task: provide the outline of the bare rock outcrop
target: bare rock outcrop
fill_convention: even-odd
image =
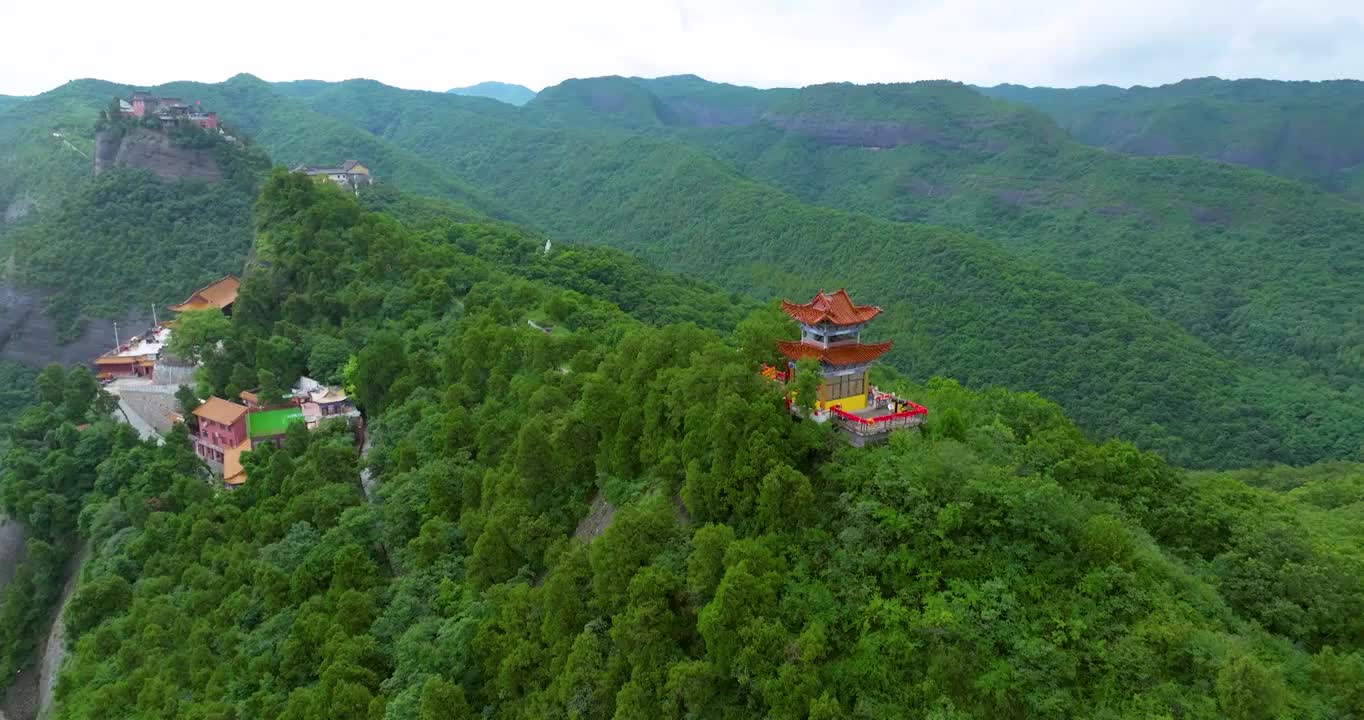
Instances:
[[[60,339],[55,322],[44,309],[51,293],[36,288],[19,286],[8,280],[0,279],[0,358],[39,367],[54,361],[66,365],[87,362],[114,346],[114,330],[112,321],[105,319],[90,319],[80,337],[65,343]],[[149,313],[130,310],[118,323],[125,338],[129,332],[149,327],[151,320]]]
[[[10,223],[16,222],[27,216],[36,206],[36,202],[33,198],[26,195],[23,195],[14,199],[5,206],[3,214],[3,223]]]
[[[25,553],[26,533],[22,524],[0,513],[0,592],[12,579],[19,564],[23,561]]]
[[[938,133],[931,129],[898,122],[827,118],[810,115],[790,115],[770,113],[762,118],[772,126],[790,133],[807,136],[826,144],[861,147],[889,148],[909,144],[930,144],[938,141]]]
[[[96,175],[112,167],[124,167],[147,170],[164,180],[188,180],[215,183],[221,180],[222,172],[212,149],[188,147],[174,143],[167,134],[144,128],[135,128],[126,130],[105,130],[97,133],[94,165]]]
[[[580,522],[574,533],[574,537],[583,542],[589,544],[609,527],[613,521],[616,510],[615,506],[600,493],[596,493],[593,497],[587,514]]]

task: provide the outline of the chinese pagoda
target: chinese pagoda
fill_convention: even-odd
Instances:
[[[818,292],[809,303],[798,304],[782,300],[782,310],[801,326],[801,341],[778,341],[777,350],[788,359],[786,372],[764,371],[770,377],[789,382],[795,371],[796,361],[806,358],[816,358],[820,363],[822,377],[812,419],[823,422],[831,419],[848,434],[855,446],[880,439],[892,430],[920,425],[928,413],[925,408],[879,390],[867,382],[867,372],[870,365],[892,348],[892,342],[862,343],[859,335],[867,323],[881,313],[881,307],[855,305],[846,291],[841,289],[833,293]]]

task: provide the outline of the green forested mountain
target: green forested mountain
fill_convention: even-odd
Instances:
[[[890,361],[917,376],[946,374],[974,386],[997,384],[1034,390],[1058,401],[1091,432],[1129,438],[1182,464],[1221,467],[1357,456],[1364,417],[1364,341],[1351,298],[1361,297],[1361,211],[1343,200],[1289,181],[1193,159],[1147,159],[1100,152],[1073,142],[1044,114],[947,83],[875,86],[829,85],[796,90],[760,90],[710,83],[693,76],[569,81],[544,91],[523,109],[482,98],[399,90],[370,81],[267,83],[242,75],[220,85],[176,84],[162,91],[205,100],[286,164],[358,156],[373,167],[382,183],[460,203],[484,214],[534,225],[559,241],[610,243],[761,299],[842,286],[889,309],[881,331],[899,343]]]
[[[118,169],[92,176],[97,114],[115,97],[127,96],[134,88],[93,80],[80,80],[0,111],[0,168],[0,249],[11,264],[10,282],[38,287],[56,321],[60,340],[74,338],[89,317],[122,317],[129,307],[142,309],[179,300],[187,290],[242,268],[250,243],[250,209],[270,161],[251,133],[259,128],[270,142],[278,162],[320,164],[354,156],[381,165],[389,179],[430,195],[491,209],[476,193],[425,166],[411,154],[377,141],[365,132],[312,112],[247,75],[220,85],[178,83],[153,89],[156,93],[194,99],[219,112],[228,131],[241,136],[238,143],[186,136],[182,140],[209,148],[224,179],[217,183],[165,181],[140,170]],[[281,124],[261,123],[266,117]],[[471,218],[482,213],[466,210]]]
[[[69,83],[48,92],[8,107],[0,105],[0,147],[5,149],[0,160],[0,219],[0,231],[33,211],[52,207],[91,174],[94,148],[94,126],[98,113],[112,98],[124,90],[121,86],[97,80],[83,80]]]
[[[455,88],[446,91],[453,94],[489,98],[513,105],[519,106],[525,104],[535,97],[535,92],[524,86],[493,81],[486,81],[470,86]]]
[[[1032,106],[1048,114],[1080,142],[1126,153],[1157,156],[1189,155],[1262,169],[1287,178],[1304,180],[1364,201],[1364,135],[1359,132],[1358,119],[1364,112],[1364,83],[1354,80],[1323,82],[1291,82],[1260,80],[1225,80],[1211,76],[1158,87],[1134,87],[1126,90],[1108,86],[1062,89],[1008,85],[980,89],[984,94]]]
[[[10,281],[43,289],[61,336],[72,338],[88,316],[122,317],[130,306],[143,308],[175,301],[198,284],[240,269],[250,244],[250,209],[270,161],[258,147],[193,130],[169,134],[162,154],[201,153],[217,181],[163,180],[144,168],[113,166],[94,177],[96,114],[89,109],[103,92],[105,105],[120,89],[104,83],[82,80],[0,113],[0,134],[15,147],[0,202],[21,210],[0,226],[0,247],[11,268]],[[104,144],[116,148],[129,130],[116,125],[103,128]]]
[[[1345,298],[1356,294],[1360,211],[1298,185],[1195,161],[1124,159],[1079,147],[1039,113],[980,97],[962,85],[824,86],[811,93],[717,90],[731,119],[760,107],[766,119],[749,126],[677,127],[676,98],[700,79],[664,79],[668,100],[647,91],[650,84],[609,77],[600,81],[572,81],[543,92],[520,115],[483,116],[482,107],[439,95],[409,93],[371,83],[344,83],[310,97],[308,104],[426,155],[479,186],[493,189],[522,215],[561,238],[614,244],[760,297],[842,285],[893,309],[885,332],[902,342],[893,362],[918,374],[947,373],[969,382],[1027,387],[1059,400],[1089,428],[1138,440],[1182,462],[1233,465],[1270,460],[1308,461],[1358,452],[1360,330]],[[994,247],[959,234],[804,205],[780,188],[820,203],[897,218],[896,203],[910,202],[931,219],[997,241]],[[962,192],[905,190],[937,163]],[[1217,208],[1264,196],[1246,220],[1233,222]],[[830,106],[861,117],[835,121],[819,113]],[[1049,269],[1109,288],[1069,282]],[[695,103],[690,118],[717,116]]]
[[[359,157],[375,168],[380,180],[396,184],[408,191],[450,199],[482,212],[499,216],[508,214],[496,202],[440,168],[432,166],[422,155],[381,141],[367,128],[359,128],[311,110],[295,99],[319,95],[316,82],[286,83],[272,86],[250,75],[238,75],[221,84],[174,83],[156,88],[157,92],[185,97],[202,98],[205,105],[215,107],[227,121],[244,130],[257,142],[268,149],[275,163],[290,167],[300,164],[321,165]],[[505,104],[482,100],[483,105],[505,109]],[[441,97],[442,93],[411,93]]]
[[[110,419],[110,399],[87,370],[5,371],[32,387],[0,405],[29,405],[0,430],[0,511],[29,527],[27,558],[0,598],[0,679],[28,672],[66,560],[83,541],[89,553],[63,621],[70,654],[57,684],[55,717],[305,720],[708,718],[1348,718],[1364,716],[1364,466],[1356,462],[1364,419],[1364,345],[1358,320],[1361,218],[1349,201],[1291,180],[1195,158],[1135,158],[1081,146],[1041,112],[945,83],[768,91],[712,84],[695,77],[568,81],[519,108],[487,99],[397,90],[370,81],[270,84],[242,75],[220,85],[181,83],[161,89],[214,107],[246,145],[213,140],[225,172],[217,184],[170,182],[124,167],[89,176],[94,111],[127,88],[84,80],[0,110],[0,197],[13,216],[0,230],[13,279],[56,287],[77,315],[176,287],[175,276],[245,269],[231,322],[207,343],[198,392],[231,397],[248,387],[289,385],[302,374],[345,385],[368,419],[367,452],[337,425],[246,453],[247,485],[219,493],[182,427],[156,445]],[[877,447],[850,448],[830,427],[794,418],[753,361],[791,328],[770,302],[840,285],[887,310],[868,331],[898,341],[874,381],[930,408],[929,423]],[[285,165],[360,157],[380,182],[358,195],[278,169],[263,179],[264,151]],[[659,271],[656,264],[706,278],[719,286]]]
[[[241,187],[160,181],[144,171],[117,170],[88,182],[74,195],[8,233],[6,249],[14,259],[15,278],[53,291],[48,309],[65,333],[75,333],[85,317],[120,317],[130,307],[144,308],[179,301],[191,290],[229,273],[238,272],[250,245],[250,210],[261,166]]]
[[[361,459],[348,436],[293,428],[282,448],[251,452],[245,488],[221,495],[207,490],[183,432],[153,446],[105,420],[79,432],[72,423],[92,418],[85,376],[47,373],[42,401],[11,430],[0,490],[7,511],[77,528],[92,550],[65,624],[73,653],[58,684],[57,718],[685,718],[968,718],[1341,718],[1364,712],[1364,674],[1358,465],[1264,471],[1253,478],[1187,474],[1124,443],[1093,444],[1051,404],[1030,394],[968,391],[952,381],[879,378],[933,408],[929,426],[877,448],[850,449],[816,424],[794,420],[736,348],[736,304],[715,290],[650,272],[606,249],[551,250],[509,226],[444,220],[432,212],[411,223],[363,209],[352,196],[278,173],[262,193],[254,264],[207,382],[226,390],[239,363],[274,362],[315,373],[327,343],[357,350],[349,376],[374,432],[373,452]],[[604,530],[578,526],[592,505],[604,511]],[[357,475],[368,468],[377,495],[367,502]],[[527,327],[528,317],[553,318],[552,335]]]
[[[1071,143],[1043,116],[987,99],[958,84],[922,83],[897,86],[818,85],[770,104],[763,119],[744,129],[686,129],[676,136],[731,163],[743,173],[817,203],[898,219],[958,227],[1071,276],[1117,289],[1132,300],[1178,323],[1220,352],[1254,365],[1289,366],[1299,375],[1322,374],[1335,383],[1357,384],[1364,372],[1357,359],[1364,344],[1349,298],[1364,296],[1364,209],[1303,187],[1219,165],[1181,160],[1145,160],[1095,152]]]

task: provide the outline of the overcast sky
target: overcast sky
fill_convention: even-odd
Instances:
[[[491,79],[519,83],[537,90],[570,77],[695,73],[712,80],[764,87],[798,86],[827,81],[882,82],[945,78],[979,84],[1007,82],[1049,86],[1158,84],[1207,75],[1311,80],[1364,77],[1364,0],[842,0],[560,0],[556,2],[429,0],[375,0],[116,3],[105,0],[21,1],[5,2],[5,39],[0,45],[0,94],[34,94],[83,76],[146,86],[173,80],[220,81],[244,71],[269,80],[371,78],[405,88],[441,90]]]

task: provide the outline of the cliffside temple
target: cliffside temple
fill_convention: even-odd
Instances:
[[[126,117],[143,118],[154,117],[164,126],[170,126],[185,122],[189,122],[205,130],[219,130],[219,125],[216,112],[203,112],[199,100],[191,106],[176,97],[157,97],[146,91],[136,91],[128,100],[118,99],[119,113]]]
[[[818,359],[822,375],[812,417],[817,422],[832,420],[847,433],[855,446],[882,439],[892,430],[920,426],[927,414],[926,408],[869,385],[867,373],[871,365],[893,347],[890,341],[869,344],[861,342],[861,330],[882,311],[880,307],[855,304],[843,288],[833,293],[818,292],[809,303],[799,304],[782,300],[782,310],[801,326],[800,341],[778,341],[777,350],[788,359],[786,371],[764,368],[764,375],[787,384],[795,377],[797,361],[807,358]]]

